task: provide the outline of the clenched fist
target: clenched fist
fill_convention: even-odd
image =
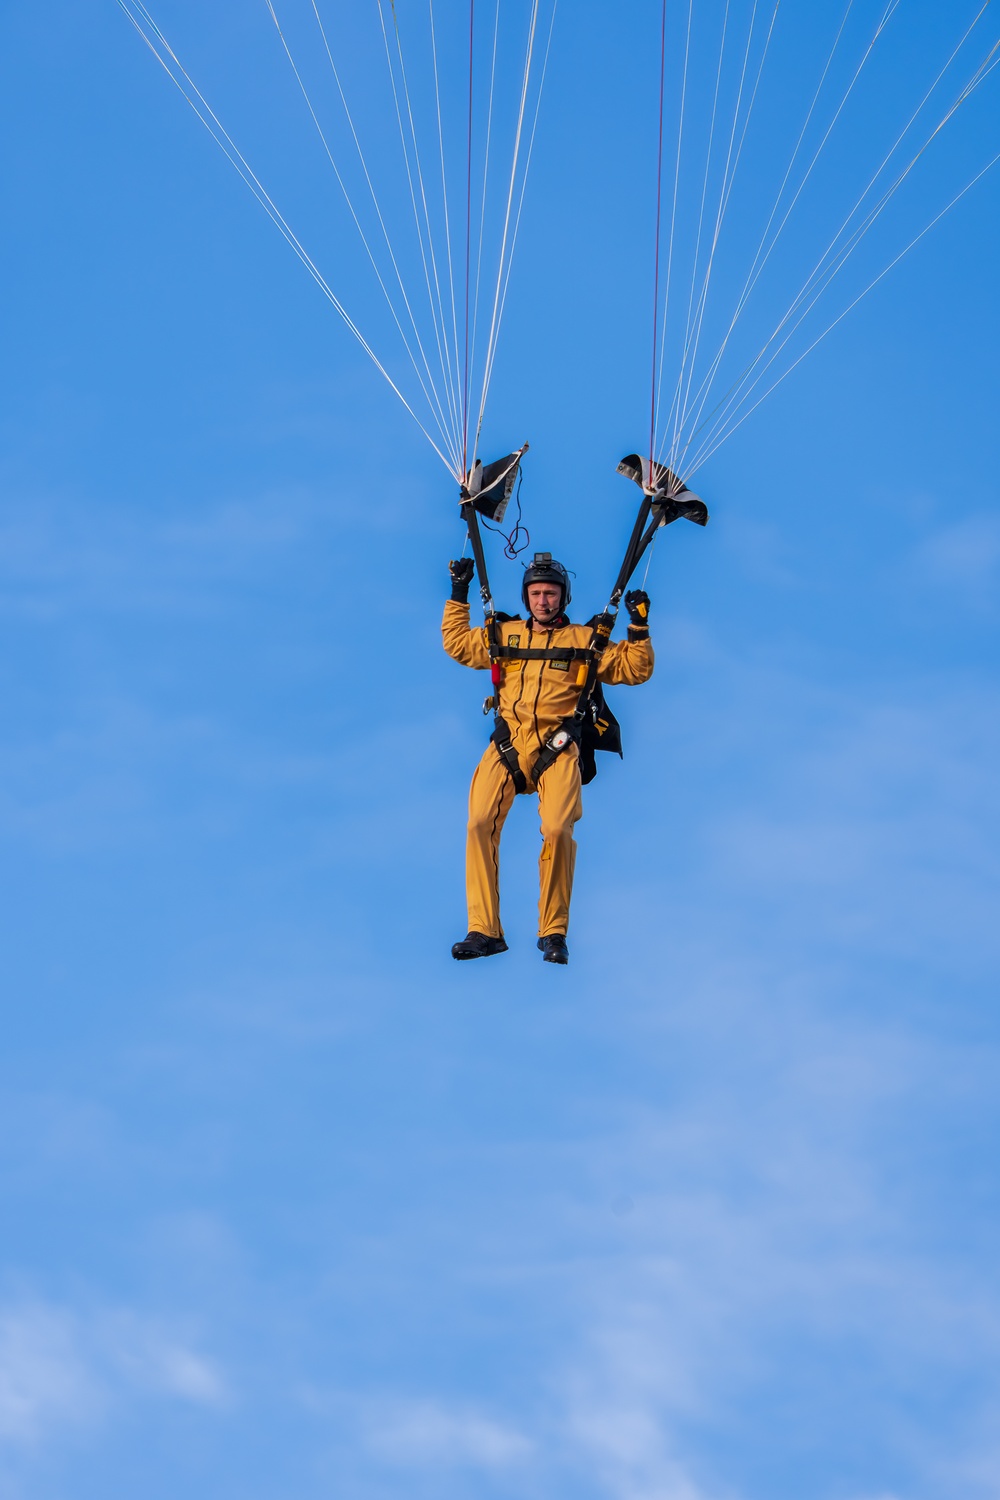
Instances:
[[[456,602],[468,603],[469,587],[474,571],[474,562],[472,558],[462,558],[449,562],[449,568],[451,579],[451,599]]]

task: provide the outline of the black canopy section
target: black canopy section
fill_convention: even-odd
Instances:
[[[515,484],[521,458],[528,447],[526,443],[521,449],[485,466],[478,459],[469,474],[465,488],[469,500],[476,511],[494,523],[499,523],[502,519]]]
[[[633,453],[623,458],[617,467],[617,472],[635,482],[644,493],[626,551],[608,607],[615,610],[641,557],[658,529],[682,517],[700,526],[706,526],[709,518],[707,506],[666,466]]]
[[[467,526],[469,538],[472,546],[484,609],[488,622],[495,612],[489,584],[478,518],[479,514],[498,523],[502,518],[515,483],[520,461],[529,446],[526,442],[522,448],[484,467],[480,460],[476,461],[460,489],[461,515]]]
[[[623,458],[617,467],[617,472],[635,482],[657,504],[663,499],[678,503],[684,495],[688,497],[685,505],[690,506],[690,514],[684,508],[669,516],[670,521],[681,515],[702,525],[707,523],[708,515],[707,508],[667,466],[632,453]]]

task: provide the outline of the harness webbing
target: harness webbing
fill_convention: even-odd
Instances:
[[[608,611],[594,618],[590,648],[576,649],[572,659],[588,660],[589,668],[573,715],[563,721],[540,752],[533,766],[533,778],[536,784],[543,773],[572,743],[580,744],[589,708],[597,684],[600,662],[615,622],[615,615]]]
[[[523,794],[527,792],[527,781],[521,768],[517,752],[513,745],[509,727],[498,710],[495,715],[495,728],[491,739],[512,778],[516,794]]]
[[[461,514],[466,523],[478,574],[485,615],[485,627],[491,667],[493,694],[484,707],[486,713],[491,705],[494,711],[494,731],[491,738],[513,781],[516,793],[521,794],[527,792],[527,781],[521,769],[517,753],[513,746],[509,728],[499,711],[499,688],[501,673],[498,657],[501,652],[510,649],[501,646],[499,629],[500,623],[491,595],[477,513],[470,499],[461,506]]]
[[[496,656],[501,659],[508,660],[535,661],[562,661],[566,662],[581,661],[589,662],[593,660],[593,647],[583,648],[519,648],[507,646],[499,646],[496,651]]]

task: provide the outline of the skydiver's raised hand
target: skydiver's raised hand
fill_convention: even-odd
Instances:
[[[648,617],[650,602],[648,594],[642,590],[632,590],[625,594],[623,601],[628,612],[631,626],[644,629],[648,629]]]
[[[449,568],[451,579],[451,600],[464,604],[468,602],[469,588],[474,571],[474,562],[472,558],[463,558],[449,562]]]

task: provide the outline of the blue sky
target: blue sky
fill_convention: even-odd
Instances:
[[[3,14],[6,240],[0,584],[5,1039],[0,1102],[0,1495],[16,1500],[541,1497],[554,1500],[983,1500],[1000,1490],[997,1109],[998,698],[998,179],[986,177],[698,474],[712,525],[667,533],[649,570],[658,671],[647,688],[615,697],[627,758],[604,765],[585,802],[568,970],[543,966],[534,947],[536,817],[516,806],[503,846],[509,955],[459,967],[448,948],[464,930],[462,862],[466,784],[485,737],[481,681],[444,658],[437,631],[448,558],[462,546],[450,478],[113,6],[80,1]],[[498,453],[530,438],[523,498],[533,543],[567,560],[583,617],[601,604],[630,524],[634,492],[613,471],[646,422],[656,5],[577,2],[560,13],[485,442]],[[319,235],[322,176],[269,36],[252,5],[169,3],[155,13],[248,132],[271,86],[287,102],[254,137],[273,180]],[[996,89],[983,87],[880,242],[932,212],[996,150]],[[940,8],[914,0],[889,75],[903,82],[941,52]],[[497,602],[514,605],[519,569],[494,553]]]

